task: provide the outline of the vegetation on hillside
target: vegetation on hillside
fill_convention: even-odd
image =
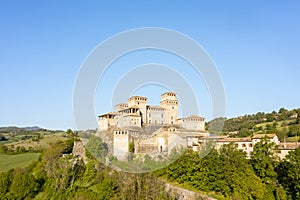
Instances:
[[[300,109],[288,110],[282,107],[278,112],[274,111],[271,113],[258,112],[258,113],[251,115],[247,115],[235,118],[225,119],[224,125],[223,130],[223,135],[230,135],[233,137],[247,137],[259,133],[276,133],[282,142],[285,138],[291,137],[300,136]],[[219,120],[224,120],[219,118],[208,122],[207,126],[213,124]]]
[[[300,149],[291,152],[287,158],[279,162],[274,153],[276,147],[274,143],[267,142],[267,138],[256,144],[253,154],[250,160],[247,158],[245,153],[236,149],[233,144],[223,146],[220,151],[212,150],[206,157],[201,158],[197,152],[189,151],[174,163],[157,173],[172,182],[176,182],[181,185],[188,188],[208,192],[214,191],[218,194],[223,196],[227,199],[281,199],[300,199]]]

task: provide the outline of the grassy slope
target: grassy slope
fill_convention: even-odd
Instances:
[[[40,154],[41,153],[24,153],[26,154],[8,155],[4,154],[0,154],[0,172],[9,171],[7,170],[17,168],[21,167],[25,167],[29,165],[34,161],[35,161],[39,158]]]
[[[15,142],[8,143],[5,145],[9,146],[13,145],[15,148],[19,146],[22,146],[26,148],[27,150],[29,147],[33,147],[35,149],[44,149],[50,147],[51,143],[54,143],[60,140],[65,140],[68,138],[64,137],[63,138],[64,133],[55,133],[57,134],[53,134],[43,135],[43,138],[38,141],[32,141],[31,139],[27,140],[26,140]]]

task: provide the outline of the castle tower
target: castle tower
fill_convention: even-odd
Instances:
[[[160,106],[164,108],[165,108],[165,120],[164,124],[175,124],[177,119],[178,119],[178,102],[176,96],[176,94],[172,92],[167,92],[161,95],[161,99]]]
[[[148,98],[140,96],[134,96],[128,99],[128,105],[129,107],[136,106],[138,107],[141,113],[142,117],[142,123],[146,123],[146,114],[147,108],[146,110],[147,102]]]

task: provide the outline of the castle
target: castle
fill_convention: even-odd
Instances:
[[[139,154],[147,153],[156,154],[160,154],[164,153],[169,154],[174,147],[179,146],[183,146],[185,147],[192,143],[197,141],[201,137],[209,136],[209,133],[205,131],[205,118],[199,116],[193,115],[189,117],[182,118],[178,118],[178,101],[175,93],[171,92],[167,92],[161,95],[160,106],[154,106],[148,105],[148,97],[134,96],[128,99],[128,103],[122,103],[115,106],[115,111],[98,116],[98,130],[100,133],[113,134],[113,137],[109,137],[113,146],[113,155],[122,160],[126,159],[129,152],[129,146],[131,143],[134,147],[134,153]]]
[[[98,116],[98,136],[102,138],[109,147],[110,154],[118,158],[118,160],[126,160],[130,152],[137,154],[163,155],[170,155],[171,151],[176,147],[192,148],[195,152],[200,149],[203,143],[205,145],[209,141],[215,141],[215,149],[219,149],[224,145],[234,143],[236,148],[246,153],[249,158],[254,149],[255,144],[260,141],[263,137],[267,137],[270,141],[275,143],[278,147],[277,155],[282,159],[287,155],[289,151],[293,150],[300,147],[300,143],[280,143],[276,134],[256,134],[251,137],[243,138],[231,138],[228,136],[222,136],[210,135],[205,129],[205,118],[199,116],[193,115],[189,117],[182,118],[178,118],[178,101],[174,92],[167,92],[161,95],[161,101],[159,106],[151,106],[147,104],[148,98],[140,96],[134,96],[128,99],[128,103],[116,104],[115,111]]]

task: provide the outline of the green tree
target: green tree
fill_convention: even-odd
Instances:
[[[1,134],[0,135],[0,141],[4,141],[8,139],[4,138],[6,137]]]
[[[71,129],[67,129],[66,134],[69,135],[74,135],[73,131]]]
[[[9,170],[8,172],[4,172],[0,173],[0,199],[6,199],[6,194],[9,190],[9,188],[13,180],[13,170]]]
[[[40,186],[36,181],[34,177],[34,176],[29,173],[19,173],[21,174],[16,174],[13,179],[13,181],[10,187],[10,191],[11,195],[14,199],[32,199],[38,192],[40,188]]]
[[[105,158],[108,152],[108,148],[106,144],[104,143],[100,137],[92,136],[89,140],[87,144],[86,145],[86,149],[96,158],[103,162],[104,160],[105,162]]]
[[[276,155],[275,157],[276,144],[271,142],[270,141],[267,137],[264,137],[263,139],[254,146],[254,149],[251,156],[251,163],[255,172],[265,183],[269,183],[275,181],[277,175],[274,169],[275,169],[276,165]]]
[[[277,174],[275,170],[277,166],[278,162],[277,161],[278,159],[275,153],[277,149],[277,145],[269,140],[266,136],[263,139],[255,145],[251,156],[251,160],[250,161],[255,172],[258,177],[260,177],[262,181],[266,184],[270,191],[274,194],[274,198],[277,199],[286,199],[286,195],[284,190],[278,182],[277,178]]]
[[[300,125],[298,124],[294,124],[296,125],[292,125],[289,127],[289,131],[288,136],[291,137],[298,136],[296,135],[300,136]]]
[[[297,115],[296,124],[300,124],[300,110]]]
[[[129,152],[134,153],[135,147],[134,146],[134,142],[130,142],[129,147]]]
[[[280,164],[278,168],[276,169],[279,175],[279,181],[284,187],[285,188],[292,199],[300,199],[300,148],[299,148],[294,151],[290,151],[288,155],[286,157]]]

